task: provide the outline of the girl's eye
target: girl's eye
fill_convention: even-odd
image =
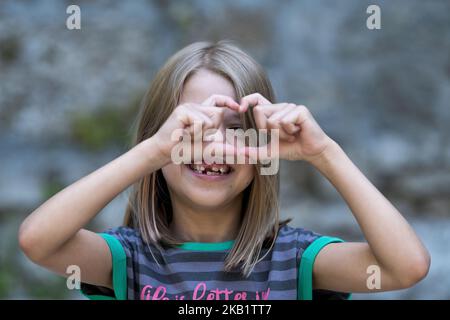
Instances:
[[[236,125],[228,127],[228,129],[234,130],[243,129],[241,125]]]

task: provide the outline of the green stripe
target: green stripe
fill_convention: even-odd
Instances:
[[[127,300],[127,278],[126,255],[124,250],[121,244],[118,239],[111,235],[104,233],[98,234],[105,240],[109,247],[112,257],[113,290],[114,290],[115,297],[112,297],[104,295],[89,295],[82,293],[88,298],[92,300]]]
[[[178,246],[178,248],[186,250],[199,251],[214,251],[227,250],[232,248],[234,243],[234,239],[229,241],[221,242],[185,242]]]
[[[313,268],[314,262],[318,253],[328,244],[333,243],[344,242],[341,239],[332,237],[322,236],[317,239],[311,243],[303,253],[301,259],[299,268],[298,281],[298,300],[312,300],[313,282]]]

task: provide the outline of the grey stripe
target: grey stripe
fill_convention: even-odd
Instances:
[[[145,266],[141,265],[140,268],[140,275],[144,275],[167,284],[171,284],[187,280],[188,279],[194,281],[210,281],[214,280],[227,281],[243,281],[245,278],[238,272],[175,272],[170,275],[161,274]],[[291,277],[296,274],[296,269],[295,268],[283,271],[273,271],[273,274],[269,271],[256,273],[252,272],[250,276],[246,279],[251,281],[260,282],[267,281],[270,272],[271,276],[278,274],[285,277],[278,278],[281,279],[286,279],[287,276]]]
[[[162,255],[155,252],[153,253],[158,261],[158,262],[162,263],[163,260],[168,264],[179,262],[205,262],[224,261],[226,257],[227,253],[226,252],[196,251],[182,251],[184,252],[174,255],[168,256],[164,256],[164,260]],[[293,257],[297,255],[297,248],[294,247],[288,250],[282,251],[272,251],[272,257],[269,253],[263,260],[276,260],[274,261],[288,260]],[[139,261],[144,261],[146,260],[153,261],[150,253],[144,253],[138,252],[139,258],[138,256]]]
[[[199,252],[201,253],[205,253],[205,251],[197,250],[188,250],[177,248],[169,248],[171,249],[166,249],[163,253],[165,257],[172,257],[180,255],[188,255]],[[286,251],[298,246],[298,242],[297,239],[287,242],[277,242],[272,249],[274,251]],[[227,254],[229,250],[223,250],[219,251],[207,251],[207,255],[213,254],[219,257],[221,257]],[[141,247],[140,246],[138,251],[142,252],[146,254],[151,255],[149,247],[145,245]],[[154,247],[150,247],[154,255],[161,255],[160,251]],[[267,253],[268,249],[263,249],[261,255]]]
[[[156,271],[162,274],[167,274],[167,269],[179,270],[183,271],[192,269],[197,270],[208,272],[222,270],[224,265],[223,261],[203,262],[182,262],[172,263],[169,265],[163,264],[157,265],[156,262],[150,261],[149,262],[141,263],[146,265]],[[280,261],[261,261],[255,265],[254,272],[259,272],[271,270],[280,271],[287,270],[298,266],[296,257],[288,260]],[[126,265],[131,269],[131,263]]]
[[[215,280],[228,282],[231,281],[243,281],[264,282],[268,280],[269,278],[282,279],[296,278],[297,270],[295,267],[284,271],[276,271],[272,270],[263,272],[252,272],[248,278],[244,278],[239,272],[219,272],[215,271],[211,272],[196,271],[190,272],[178,272],[174,271],[169,274],[162,274],[154,271],[146,266],[140,265],[140,276],[144,275],[150,279],[154,279],[165,284],[172,284],[189,280],[190,281],[211,281]],[[126,274],[133,275],[133,269],[128,269]]]

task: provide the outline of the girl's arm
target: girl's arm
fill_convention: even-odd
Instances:
[[[98,235],[82,228],[105,206],[121,192],[142,177],[170,163],[172,149],[179,141],[171,136],[180,129],[192,132],[194,124],[202,126],[204,130],[219,127],[223,118],[224,108],[239,110],[239,105],[230,98],[222,95],[214,95],[205,100],[204,105],[196,104],[182,104],[176,108],[154,136],[142,142],[121,156],[61,191],[48,200],[33,212],[22,224],[19,231],[19,243],[22,250],[34,262],[62,275],[66,275],[67,266],[76,265],[80,267],[82,282],[108,287],[112,288],[112,264],[110,250],[105,241]]]
[[[311,159],[310,163],[322,173],[334,186],[346,202],[353,213],[368,243],[345,243],[329,244],[320,251],[315,261],[313,275],[315,288],[332,290],[344,292],[374,292],[367,286],[368,272],[368,267],[372,265],[378,266],[381,272],[381,287],[379,291],[399,289],[412,286],[426,276],[430,263],[430,257],[426,249],[408,223],[396,209],[370,182],[358,169],[335,142],[330,142],[329,146],[319,155]]]
[[[322,173],[336,188],[351,209],[368,243],[343,243],[329,244],[320,251],[315,260],[313,272],[314,288],[344,292],[372,292],[367,286],[368,266],[378,266],[381,274],[381,291],[399,289],[411,286],[426,276],[430,263],[430,257],[426,249],[407,222],[388,200],[371,184],[346,155],[339,145],[326,135],[305,106],[285,103],[273,104],[257,92],[241,99],[241,105],[244,112],[252,105],[255,119],[259,129],[278,129],[280,138],[278,152],[274,156],[289,160],[304,160],[310,163]],[[268,147],[248,148],[246,152],[252,158],[259,158],[259,149]],[[261,154],[267,154],[273,148],[269,148]]]
[[[121,192],[141,177],[163,166],[164,163],[153,137],[139,144],[124,154],[102,167],[67,187],[48,200],[35,210],[22,224],[19,231],[19,244],[26,255],[34,262],[64,276],[68,265],[76,265],[80,267],[82,281],[111,288],[112,284],[111,271],[112,271],[111,256],[109,248],[105,241],[95,233],[82,228],[105,206]]]

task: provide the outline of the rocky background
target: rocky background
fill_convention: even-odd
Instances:
[[[78,292],[66,290],[65,280],[30,263],[18,249],[17,230],[24,217],[51,195],[127,150],[133,121],[139,101],[156,71],[171,54],[185,45],[198,40],[233,39],[267,68],[279,100],[307,105],[328,134],[340,143],[357,165],[404,214],[421,236],[432,255],[432,265],[428,277],[413,288],[396,292],[371,294],[354,294],[354,299],[450,299],[450,252],[447,246],[450,239],[450,1],[421,1],[325,1],[266,1],[256,0],[234,1],[56,1],[1,1],[0,9],[0,298],[83,298]],[[284,216],[294,217],[294,224],[349,240],[362,240],[362,235],[346,205],[329,183],[310,167],[302,163],[283,163],[282,204]],[[97,231],[120,223],[124,212],[126,192],[109,204],[89,227]],[[81,7],[81,31],[66,30],[66,7],[73,2]],[[366,29],[367,8],[371,3],[381,6],[381,30]]]

